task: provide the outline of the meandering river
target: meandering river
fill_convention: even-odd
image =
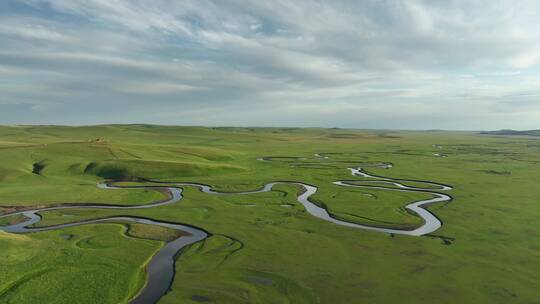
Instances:
[[[363,225],[334,218],[327,210],[313,203],[309,198],[317,192],[318,187],[300,182],[292,182],[278,181],[269,183],[259,190],[232,193],[216,191],[210,186],[204,184],[167,182],[168,186],[130,187],[120,187],[107,184],[98,184],[99,188],[108,189],[142,188],[151,189],[166,189],[170,194],[169,199],[161,202],[143,205],[129,206],[94,204],[53,207],[15,212],[0,216],[0,218],[20,214],[28,218],[23,222],[7,226],[0,226],[0,230],[12,233],[25,233],[46,231],[75,226],[107,222],[134,222],[144,224],[161,226],[189,233],[167,243],[153,256],[146,267],[147,277],[147,283],[139,293],[129,303],[140,304],[155,303],[169,291],[174,275],[175,258],[185,247],[207,238],[210,234],[202,229],[183,224],[166,222],[144,218],[128,216],[95,219],[45,227],[31,227],[42,219],[39,213],[48,211],[66,209],[119,209],[123,210],[153,208],[178,202],[182,197],[182,187],[195,187],[205,193],[213,195],[228,195],[251,194],[271,191],[275,184],[292,184],[300,186],[303,190],[297,197],[297,201],[302,204],[308,213],[317,218],[336,224],[353,228],[386,233],[420,236],[431,233],[441,227],[442,223],[437,217],[423,207],[436,203],[449,202],[452,198],[448,195],[439,192],[451,190],[450,186],[433,182],[414,180],[396,179],[368,174],[363,168],[348,168],[353,176],[367,178],[362,180],[339,180],[332,183],[339,186],[367,188],[406,192],[420,192],[430,194],[433,198],[417,201],[409,204],[405,207],[422,218],[424,222],[420,227],[412,230],[394,229]],[[390,168],[392,164],[382,163],[368,166],[375,167]],[[403,183],[424,184],[430,188],[412,187]],[[267,158],[261,158],[260,161],[272,161]],[[328,157],[317,154],[316,157]]]

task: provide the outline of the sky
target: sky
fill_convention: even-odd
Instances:
[[[503,129],[540,129],[540,1],[451,0],[333,1],[274,1],[54,0],[0,0],[0,124],[63,124],[146,123],[180,125],[338,127],[351,128],[482,130]]]

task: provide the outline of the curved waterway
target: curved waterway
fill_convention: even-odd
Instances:
[[[297,197],[297,201],[302,204],[309,214],[322,220],[336,224],[353,228],[386,233],[419,236],[431,233],[441,227],[442,223],[437,217],[423,207],[436,203],[448,202],[453,198],[438,191],[452,190],[450,186],[433,182],[414,180],[396,179],[368,174],[362,167],[349,168],[353,176],[367,178],[363,180],[339,180],[332,183],[338,186],[368,188],[392,191],[411,192],[420,192],[430,194],[432,198],[414,202],[407,205],[406,208],[421,217],[424,222],[420,227],[411,230],[384,228],[354,223],[334,218],[327,210],[311,202],[309,198],[319,189],[314,186],[300,182],[280,181],[272,182],[257,190],[233,193],[216,191],[209,185],[194,183],[160,182],[169,185],[161,187],[155,186],[126,187],[112,186],[108,184],[98,184],[99,188],[108,189],[142,188],[147,189],[166,189],[170,195],[169,199],[160,202],[143,205],[130,206],[90,204],[53,207],[22,211],[1,215],[0,218],[19,214],[25,216],[27,220],[13,225],[5,226],[0,226],[0,230],[12,233],[25,233],[47,231],[76,226],[108,222],[134,222],[143,224],[160,226],[189,233],[163,245],[151,259],[146,267],[147,277],[147,282],[139,294],[129,302],[135,304],[155,303],[169,291],[174,275],[174,267],[175,259],[184,247],[202,240],[208,237],[209,233],[196,227],[144,218],[128,216],[113,217],[82,221],[45,227],[30,227],[41,220],[40,212],[67,209],[119,209],[123,210],[153,208],[175,203],[182,199],[182,187],[195,187],[205,193],[213,195],[232,195],[261,193],[271,191],[275,184],[291,184],[299,186],[304,189]],[[389,168],[391,164],[382,163],[363,166]],[[405,183],[426,184],[429,188],[414,187],[405,185]],[[260,158],[265,161],[271,161],[271,158]]]
[[[0,216],[0,218],[19,214],[24,216],[28,219],[23,222],[14,225],[6,226],[0,226],[0,230],[13,233],[25,233],[47,231],[76,226],[108,222],[133,222],[143,224],[159,226],[182,231],[187,233],[176,239],[167,243],[157,251],[146,266],[147,281],[143,289],[129,302],[133,304],[142,304],[155,303],[164,295],[168,292],[172,283],[174,276],[174,265],[176,256],[184,247],[207,238],[209,234],[201,229],[186,225],[166,222],[144,218],[128,216],[110,217],[106,218],[82,221],[58,225],[43,227],[29,227],[41,221],[41,216],[37,213],[48,211],[68,209],[119,209],[123,210],[151,208],[176,203],[182,198],[182,189],[170,187],[166,187],[170,194],[170,198],[161,202],[143,205],[130,206],[104,205],[62,206],[23,211]],[[98,184],[98,188],[107,189],[134,188],[142,188],[140,187],[115,187],[104,184]],[[157,187],[143,187],[150,189],[157,189]]]

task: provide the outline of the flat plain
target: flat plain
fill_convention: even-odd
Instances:
[[[0,214],[47,206],[97,204],[134,206],[167,199],[167,191],[138,188],[108,190],[95,187],[100,182],[111,181],[120,186],[154,185],[158,182],[194,182],[209,185],[221,192],[253,191],[272,181],[298,181],[319,187],[312,200],[336,218],[364,225],[401,229],[412,229],[422,224],[422,219],[404,207],[412,202],[429,198],[427,193],[389,191],[385,189],[339,187],[331,182],[354,178],[348,168],[389,162],[392,168],[366,167],[367,171],[376,175],[411,180],[408,185],[414,187],[429,181],[453,186],[452,201],[427,207],[444,225],[436,231],[421,237],[388,234],[341,226],[312,217],[296,199],[300,188],[290,184],[277,185],[269,192],[244,195],[210,195],[192,187],[183,187],[183,198],[177,203],[147,209],[115,210],[66,209],[40,212],[42,219],[36,226],[46,226],[114,216],[133,216],[193,226],[208,232],[209,237],[184,249],[177,258],[175,276],[170,290],[159,303],[539,303],[540,277],[540,186],[540,138],[533,136],[479,134],[474,132],[416,131],[384,131],[341,129],[257,128],[218,128],[141,125],[105,125],[84,127],[40,126],[0,126]],[[128,303],[146,283],[145,266],[154,254],[167,242],[181,235],[169,229],[118,221],[58,229],[53,231],[22,234],[0,232],[0,303]],[[20,215],[0,218],[0,224],[5,226],[26,220]]]

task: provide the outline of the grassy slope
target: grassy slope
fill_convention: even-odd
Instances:
[[[446,224],[436,233],[456,239],[448,247],[436,238],[391,237],[381,234],[350,229],[319,221],[308,216],[294,201],[295,187],[281,185],[279,191],[247,196],[210,196],[188,188],[182,203],[146,210],[134,210],[126,213],[195,225],[216,234],[204,243],[194,246],[180,258],[173,291],[161,301],[167,303],[188,302],[193,297],[205,297],[223,303],[266,303],[271,299],[277,302],[350,302],[352,298],[371,303],[397,301],[409,303],[534,303],[540,280],[537,270],[540,253],[540,228],[534,224],[540,214],[538,181],[540,146],[537,139],[481,136],[467,133],[433,132],[379,132],[309,129],[225,129],[165,127],[135,125],[69,128],[61,127],[0,127],[0,157],[13,161],[0,163],[0,205],[13,205],[93,201],[130,204],[147,202],[163,194],[141,190],[96,190],[94,185],[109,172],[120,172],[123,177],[135,176],[165,180],[193,181],[211,184],[224,191],[236,191],[256,188],[271,180],[299,180],[320,186],[316,200],[338,216],[364,223],[392,223],[405,226],[417,224],[419,219],[403,211],[402,207],[409,201],[424,198],[419,194],[402,194],[364,189],[345,189],[331,185],[332,180],[352,178],[345,168],[363,162],[391,161],[396,165],[391,169],[372,169],[372,173],[402,178],[431,180],[453,185],[454,202],[448,205],[430,207]],[[110,211],[65,210],[45,213],[43,225],[125,213]],[[307,159],[285,158],[270,162],[256,161],[259,156],[303,157]],[[39,175],[32,173],[33,163],[46,164]],[[84,172],[90,162],[98,163],[105,171],[92,169]],[[41,291],[39,284],[26,283],[30,291]],[[325,152],[329,159],[314,158],[313,153]],[[35,234],[45,241],[54,237],[41,233]],[[148,253],[132,254],[142,260],[148,258]],[[119,244],[117,249],[120,255],[128,244]],[[27,191],[26,183],[41,192]],[[433,153],[443,153],[449,157],[435,157]],[[292,204],[290,209],[280,204]]]
[[[117,224],[105,224],[79,227],[26,235],[12,235],[0,232],[0,269],[0,303],[126,303],[130,297],[134,296],[144,283],[144,273],[143,266],[148,258],[161,245],[157,242],[124,237],[125,227]]]

